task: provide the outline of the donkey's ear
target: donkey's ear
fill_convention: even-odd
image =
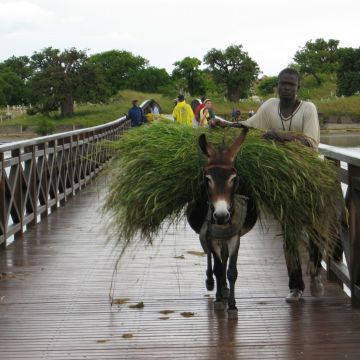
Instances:
[[[246,137],[247,133],[249,129],[247,127],[243,127],[243,129],[239,136],[235,139],[234,143],[228,148],[228,153],[231,161],[235,161],[234,160],[244,141]]]
[[[198,141],[200,147],[203,153],[204,154],[208,156],[209,158],[215,154],[216,152],[216,150],[213,144],[212,143],[208,143],[206,139],[206,135],[205,134],[201,134]]]

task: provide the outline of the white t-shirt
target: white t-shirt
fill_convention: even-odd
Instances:
[[[159,115],[160,114],[159,109],[157,106],[153,106],[155,107],[151,109],[152,114],[157,115]]]
[[[271,98],[262,104],[256,113],[252,117],[245,121],[240,122],[247,126],[267,130],[272,129],[296,132],[304,134],[309,140],[314,148],[318,147],[320,140],[320,129],[317,110],[313,103],[305,101],[301,101],[299,105],[292,115],[285,119],[280,117],[279,107],[280,105],[280,99],[276,98]]]

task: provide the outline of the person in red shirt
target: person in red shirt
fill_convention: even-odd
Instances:
[[[197,126],[200,126],[200,111],[205,107],[205,103],[203,102],[207,99],[205,98],[207,97],[203,96],[201,98],[201,102],[196,108],[194,112],[195,118],[195,119]]]

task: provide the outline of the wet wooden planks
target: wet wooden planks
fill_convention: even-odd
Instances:
[[[206,258],[188,253],[188,251],[201,251],[197,237],[185,224],[160,237],[152,247],[138,243],[127,250],[120,263],[113,295],[117,299],[129,299],[126,303],[111,307],[109,303],[110,283],[116,257],[109,246],[105,246],[106,238],[103,219],[97,209],[101,205],[100,186],[93,185],[50,216],[47,222],[38,225],[0,254],[0,272],[8,274],[8,279],[0,281],[0,359],[238,359],[360,359],[360,311],[351,308],[349,300],[337,285],[328,283],[326,297],[313,300],[306,291],[303,304],[289,305],[283,301],[287,291],[287,276],[283,256],[279,228],[273,223],[267,226],[264,234],[259,226],[242,239],[238,268],[237,297],[239,312],[239,321],[228,321],[226,312],[213,311],[213,293],[208,293],[204,287]],[[130,309],[129,305],[144,301],[144,309]],[[188,318],[182,317],[181,312],[193,312],[195,316]],[[161,314],[162,310],[173,310],[169,315]]]

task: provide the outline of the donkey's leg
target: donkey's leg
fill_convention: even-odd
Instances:
[[[229,257],[229,254],[227,246],[223,246],[222,249],[221,253],[222,259],[222,267],[223,265],[222,272],[222,293],[223,299],[228,299],[229,295],[229,289],[227,286],[226,274],[228,261]]]
[[[235,283],[237,279],[238,274],[237,267],[237,262],[238,254],[240,243],[240,236],[235,236],[228,242],[229,254],[229,267],[227,273],[228,280],[230,285],[230,292],[228,302],[228,313],[229,319],[237,319],[237,310],[235,298]]]
[[[216,294],[216,299],[214,303],[214,306],[215,310],[223,310],[225,307],[223,302],[222,289],[223,268],[221,261],[217,254],[214,254],[214,272],[216,279],[216,285],[217,289]]]
[[[214,288],[213,270],[212,267],[212,254],[210,253],[208,254],[207,255],[207,269],[206,274],[207,278],[206,281],[206,286],[207,290],[212,291]]]

